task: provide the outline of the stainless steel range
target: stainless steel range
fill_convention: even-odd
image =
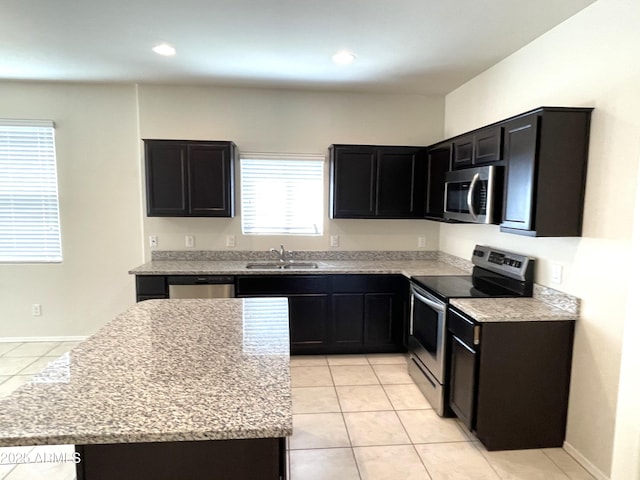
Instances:
[[[531,297],[533,289],[533,273],[535,260],[527,256],[486,246],[476,245],[472,255],[473,271],[471,276],[416,276],[411,278],[411,306],[408,343],[410,356],[409,373],[434,409],[441,416],[446,414],[447,376],[447,309],[450,298]]]

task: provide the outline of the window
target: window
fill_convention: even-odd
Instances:
[[[0,262],[62,262],[59,217],[56,166],[53,122],[46,121],[0,120]]]
[[[242,234],[322,235],[323,223],[323,179],[324,157],[316,155],[241,154]]]

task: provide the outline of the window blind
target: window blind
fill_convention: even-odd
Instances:
[[[317,155],[288,155],[246,154],[241,156],[242,231],[246,234],[322,235],[323,226],[323,179],[324,157]]]
[[[62,262],[59,216],[55,149],[54,126],[52,121],[7,120],[0,119],[0,262]]]

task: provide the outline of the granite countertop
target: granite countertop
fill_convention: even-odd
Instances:
[[[123,443],[284,437],[292,434],[292,414],[289,357],[288,311],[286,299],[258,298],[253,299],[181,300],[151,300],[134,305],[70,352],[62,356],[14,393],[0,401],[0,446],[55,444]]]
[[[298,251],[293,253],[295,261],[316,263],[319,268],[289,269],[246,269],[247,262],[271,262],[275,259],[270,252],[259,251],[152,251],[152,260],[129,271],[132,275],[267,275],[316,274],[400,274],[407,277],[429,275],[470,275],[473,266],[470,261],[441,252],[433,251]],[[477,316],[479,321],[573,320],[579,319],[580,299],[545,286],[534,284],[533,299],[459,299],[452,302],[471,316]]]
[[[560,308],[535,298],[476,298],[474,299],[452,299],[450,304],[462,311],[480,323],[495,322],[540,321],[578,320],[579,312]]]
[[[130,270],[129,274],[144,275],[261,275],[314,274],[401,274],[408,277],[416,275],[468,275],[468,272],[450,264],[436,259],[405,259],[399,260],[384,259],[380,260],[312,260],[319,268],[273,269],[246,269],[247,260],[238,261],[224,260],[153,260]]]

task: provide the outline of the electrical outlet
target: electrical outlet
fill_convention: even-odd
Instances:
[[[558,284],[562,283],[563,269],[562,265],[558,264],[552,264],[551,267],[551,282]]]
[[[42,315],[41,304],[32,304],[31,308],[32,314],[32,316],[40,316]]]
[[[236,240],[235,235],[227,235],[226,238],[226,246],[229,247],[235,247],[236,245]]]
[[[186,235],[185,238],[185,246],[188,247],[194,247],[194,244],[195,240],[193,235]]]
[[[418,247],[421,248],[425,248],[426,246],[426,237],[422,236],[419,236],[418,239]]]
[[[154,248],[158,247],[158,239],[157,235],[150,235],[149,238],[149,247]]]
[[[333,247],[339,247],[340,243],[340,237],[337,235],[331,235],[330,240],[330,246]]]

